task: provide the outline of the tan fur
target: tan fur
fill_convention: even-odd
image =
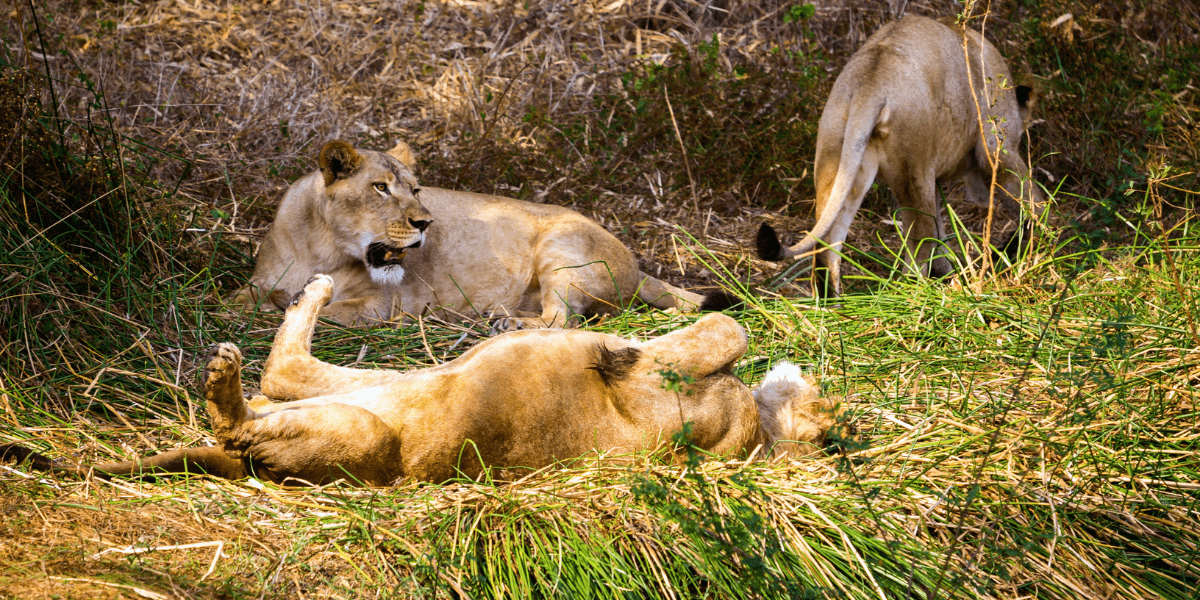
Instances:
[[[773,368],[753,392],[767,439],[780,440],[774,447],[774,455],[800,457],[809,455],[819,451],[825,441],[827,433],[836,425],[842,412],[841,407],[834,401],[820,396],[818,387],[812,377],[802,375],[797,367],[785,362]]]
[[[327,275],[314,277],[286,313],[265,366],[260,395],[248,402],[242,397],[240,353],[233,344],[220,344],[212,353],[203,376],[206,402],[217,446],[176,450],[137,461],[99,465],[94,470],[114,474],[187,470],[234,478],[251,474],[276,483],[295,478],[316,484],[343,477],[366,484],[389,484],[402,476],[438,482],[457,475],[477,477],[485,467],[535,469],[594,451],[631,451],[657,447],[691,421],[693,443],[712,453],[745,455],[762,446],[762,457],[780,440],[794,440],[796,445],[780,444],[779,453],[805,454],[820,444],[831,422],[832,404],[817,397],[815,386],[782,370],[768,374],[769,390],[751,392],[730,370],[747,349],[746,332],[731,318],[714,312],[691,325],[643,343],[581,330],[535,330],[509,333],[487,340],[455,360],[436,367],[410,372],[353,369],[322,363],[309,353],[319,308],[332,297],[334,283]],[[664,368],[692,377],[681,393],[664,389]],[[8,448],[0,447],[0,455],[27,456]]]
[[[963,178],[969,197],[986,205],[992,173],[987,157],[1002,143],[997,174],[997,200],[1025,200],[1036,214],[1041,214],[1043,195],[1030,179],[1019,149],[1029,107],[1019,102],[1009,70],[999,53],[979,32],[913,15],[883,26],[854,54],[835,83],[819,123],[815,167],[817,224],[801,242],[768,259],[789,258],[816,251],[817,269],[827,280],[813,284],[817,293],[841,294],[840,251],[856,212],[877,174],[891,189],[899,206],[906,246],[905,263],[911,274],[930,274],[930,253],[945,234],[939,211],[937,180]],[[932,261],[932,273],[940,276],[951,272],[947,259],[938,257]],[[969,80],[963,48],[964,35],[971,56]],[[972,87],[978,100],[986,135],[982,135]]]
[[[569,209],[493,196],[431,188],[419,188],[412,172],[413,154],[404,143],[386,153],[354,149],[343,141],[327,143],[321,154],[321,169],[292,184],[261,247],[250,285],[233,296],[232,304],[243,307],[282,308],[313,273],[330,273],[338,283],[332,302],[320,314],[343,323],[383,321],[430,312],[451,320],[497,316],[496,331],[573,325],[579,316],[617,312],[635,297],[658,308],[694,309],[704,298],[641,273],[632,253],[601,226]],[[403,277],[399,283],[374,280],[366,264],[367,243],[384,241],[402,258]],[[417,242],[422,233],[412,224],[431,220],[420,246],[403,251],[403,246]],[[383,198],[373,185],[387,183],[389,194]]]

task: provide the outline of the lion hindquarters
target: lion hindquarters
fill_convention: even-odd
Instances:
[[[317,484],[344,477],[364,483],[387,484],[400,475],[400,439],[374,412],[338,401],[346,397],[330,396],[297,402],[274,404],[259,396],[249,404],[243,397],[241,383],[241,354],[234,344],[222,343],[213,348],[203,375],[203,385],[213,431],[229,460],[222,460],[215,449],[190,449],[184,454],[169,453],[134,463],[105,466],[107,472],[124,473],[147,467],[169,470],[180,468],[184,459],[213,462],[219,473],[236,473],[238,464],[249,464],[251,474],[276,482],[291,478]],[[295,318],[297,309],[293,306],[285,320]],[[372,393],[361,389],[351,393],[360,395]],[[302,327],[296,335],[306,334]],[[315,286],[311,281],[306,291]],[[281,352],[278,346],[271,352]],[[318,369],[310,369],[316,376]]]
[[[364,408],[335,401],[337,397],[271,405],[269,412],[251,415],[241,426],[225,435],[218,435],[228,454],[249,461],[251,474],[271,481],[282,482],[289,478],[319,484],[342,478],[369,485],[387,485],[402,475],[401,444],[399,436],[376,414]]]
[[[786,361],[775,366],[753,391],[763,429],[774,456],[788,455],[794,457],[806,456],[817,451],[822,447],[827,431],[835,425],[838,411],[836,403],[820,397],[819,390],[810,377],[804,376],[798,367]]]

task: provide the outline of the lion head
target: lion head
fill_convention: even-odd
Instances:
[[[403,277],[403,259],[409,250],[421,247],[425,240],[425,231],[432,222],[432,216],[419,200],[420,189],[413,173],[413,156],[411,150],[402,142],[388,152],[358,151],[346,142],[338,140],[324,144],[319,157],[319,165],[324,181],[323,220],[331,226],[336,241],[347,254],[361,258],[374,281],[396,285]]]

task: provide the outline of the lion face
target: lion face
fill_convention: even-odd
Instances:
[[[325,182],[323,216],[334,232],[338,244],[349,254],[360,258],[368,269],[373,279],[381,283],[398,285],[403,276],[402,262],[409,250],[418,248],[425,242],[425,231],[434,219],[419,200],[419,187],[411,169],[402,159],[412,156],[406,147],[398,146],[390,152],[357,151],[344,141],[333,141],[324,146],[318,159]]]

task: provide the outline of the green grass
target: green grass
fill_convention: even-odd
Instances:
[[[751,334],[751,349],[737,371],[753,384],[771,363],[786,357],[820,373],[827,394],[846,398],[857,434],[845,454],[778,464],[711,458],[693,471],[662,456],[590,457],[510,483],[455,481],[440,485],[406,483],[382,490],[300,490],[200,478],[165,482],[53,480],[6,470],[0,477],[0,497],[26,525],[9,524],[6,534],[18,550],[0,587],[36,578],[42,569],[72,577],[102,568],[102,581],[162,590],[161,571],[188,597],[292,596],[298,592],[360,597],[385,592],[503,597],[1026,597],[1193,598],[1198,584],[1196,492],[1200,487],[1195,387],[1200,379],[1200,345],[1194,332],[1200,239],[1190,224],[1164,246],[1162,241],[1032,264],[1015,280],[990,280],[979,295],[964,286],[901,278],[822,307],[807,299],[757,300],[738,317]],[[200,354],[215,340],[236,340],[246,352],[250,386],[268,350],[275,317],[242,320],[187,298],[203,297],[211,282],[201,275],[151,300],[182,307],[186,328],[110,318],[106,326],[56,339],[33,332],[15,337],[5,354],[2,440],[24,440],[57,456],[88,461],[121,458],[203,439],[205,418],[191,381]],[[452,357],[485,337],[483,329],[428,323],[391,330],[321,329],[313,345],[319,356],[337,363],[413,369]],[[636,311],[592,328],[645,338],[683,325],[689,318]],[[172,546],[209,540],[225,541],[224,554],[204,583],[212,548],[82,558],[110,546]],[[82,301],[71,308],[71,320],[102,322],[111,307]],[[155,515],[152,531],[121,526],[141,512]],[[103,516],[103,524],[83,525],[85,511]]]

